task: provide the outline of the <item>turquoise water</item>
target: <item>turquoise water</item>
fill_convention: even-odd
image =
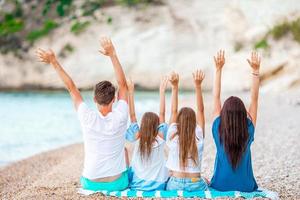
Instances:
[[[76,113],[68,93],[66,92],[1,92],[0,97],[0,165],[4,165],[30,156],[40,152],[83,141]],[[157,92],[136,92],[136,106],[137,116],[140,120],[141,115],[146,111],[152,111],[157,112],[159,108],[158,101],[159,97]],[[87,104],[95,108],[92,98],[92,92],[84,92],[83,95]]]

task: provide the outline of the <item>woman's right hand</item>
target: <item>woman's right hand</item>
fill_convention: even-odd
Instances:
[[[257,52],[252,52],[251,55],[251,60],[247,59],[247,60],[253,71],[257,73],[259,72],[261,59]]]
[[[217,56],[214,56],[215,65],[217,70],[221,70],[225,63],[225,52],[224,50],[220,50],[217,52]]]

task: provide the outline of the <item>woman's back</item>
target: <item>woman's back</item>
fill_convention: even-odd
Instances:
[[[243,102],[240,98],[231,96],[226,100],[222,107],[221,98],[221,85],[222,69],[225,63],[225,50],[220,50],[214,58],[216,68],[215,72],[213,92],[213,116],[216,118],[213,123],[212,131],[217,150],[214,169],[214,174],[210,185],[217,190],[226,191],[231,191],[235,190],[248,192],[252,192],[258,188],[253,174],[250,147],[254,139],[254,129],[257,117],[258,99],[260,79],[259,78],[259,72],[261,59],[257,52],[251,52],[251,58],[247,60],[252,70],[252,79],[250,104],[248,110],[246,108]],[[246,117],[248,116],[252,119],[250,120]]]
[[[211,187],[218,190],[223,191],[233,191],[237,190],[238,191],[251,192],[257,189],[257,184],[254,177],[252,168],[251,153],[250,146],[254,139],[254,127],[252,121],[247,118],[248,132],[249,135],[247,145],[243,154],[236,168],[234,169],[231,163],[225,150],[224,145],[220,142],[219,129],[221,121],[220,116],[214,120],[212,128],[213,137],[216,145],[217,151],[215,161],[214,174],[211,180]]]

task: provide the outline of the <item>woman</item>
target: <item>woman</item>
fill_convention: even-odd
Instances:
[[[258,187],[254,177],[252,168],[250,147],[254,139],[254,131],[256,122],[257,114],[259,83],[259,77],[260,59],[257,53],[252,53],[251,60],[247,60],[252,69],[252,76],[251,99],[250,106],[247,113],[247,111],[242,100],[237,97],[229,97],[224,103],[222,108],[220,98],[222,69],[225,63],[224,51],[219,51],[216,57],[214,57],[216,68],[215,82],[214,86],[213,95],[214,96],[213,103],[214,108],[213,115],[215,119],[212,126],[212,132],[217,151],[215,161],[214,172],[210,186],[215,189],[222,191],[236,191],[251,192],[257,189]]]
[[[177,73],[173,73],[170,79],[172,86],[172,103],[170,125],[167,135],[167,145],[169,148],[169,153],[166,166],[170,171],[171,176],[167,184],[167,190],[203,191],[207,189],[207,183],[201,176],[201,166],[203,150],[204,128],[205,125],[203,100],[202,95],[201,84],[204,78],[204,73],[198,70],[193,74],[195,85],[197,104],[197,116],[193,109],[188,107],[181,108],[178,114],[177,112],[178,102],[178,87],[179,77]]]
[[[129,104],[131,124],[126,133],[127,141],[135,142],[130,171],[130,182],[129,187],[134,190],[150,191],[159,190],[164,190],[165,188],[168,177],[168,171],[165,165],[164,149],[165,145],[165,138],[168,126],[165,122],[165,92],[168,80],[167,77],[162,79],[160,87],[160,112],[159,116],[155,113],[151,112],[147,112],[143,115],[140,126],[137,123],[134,105],[134,85],[132,81],[128,81],[129,95]]]

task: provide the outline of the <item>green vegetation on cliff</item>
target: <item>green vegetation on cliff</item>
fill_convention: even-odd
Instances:
[[[16,53],[14,55],[20,56],[29,49],[32,44],[39,39],[45,37],[58,27],[65,23],[70,24],[70,29],[68,30],[76,35],[78,35],[85,31],[90,24],[92,20],[98,20],[94,13],[101,8],[116,5],[121,5],[125,6],[136,7],[140,5],[155,4],[161,3],[161,0],[87,0],[83,1],[67,0],[29,0],[25,1],[15,0],[7,0],[2,3],[0,10],[0,53],[4,54],[10,52]],[[113,23],[113,18],[110,16],[104,16],[108,24]]]
[[[300,44],[300,17],[290,21],[284,21],[275,25],[275,26],[270,29],[262,39],[255,43],[254,47],[257,49],[261,48],[262,49],[268,49],[269,47],[268,40],[271,36],[274,40],[279,40],[284,37],[290,34],[293,38],[294,40]]]

